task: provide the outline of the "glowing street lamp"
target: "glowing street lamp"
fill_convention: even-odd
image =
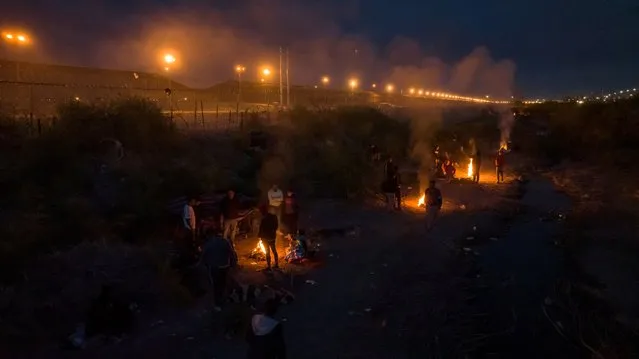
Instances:
[[[241,74],[245,72],[246,68],[242,65],[236,65],[235,67],[235,71],[238,77],[238,90],[237,94],[236,111],[239,120],[239,110],[241,98]]]
[[[415,90],[414,88],[410,88],[409,90],[409,94],[413,95],[415,94]]]
[[[377,84],[373,83],[372,86],[372,87],[374,90],[377,86]]]
[[[330,82],[330,78],[327,76],[323,76],[321,79],[322,84],[325,86],[327,86]]]
[[[386,91],[389,93],[392,93],[394,90],[394,85],[390,84],[389,83],[386,87]]]
[[[271,74],[271,70],[268,68],[264,68],[262,71],[262,75],[266,78],[270,76]]]
[[[351,90],[352,91],[354,91],[358,86],[358,80],[354,78],[353,78],[349,80],[349,83],[348,83]]]
[[[30,42],[30,38],[25,33],[19,32],[11,32],[3,31],[2,34],[2,39],[6,41],[7,42],[20,45],[25,45],[29,43]]]
[[[418,95],[421,96],[424,94],[424,90],[423,89],[419,89],[418,91]]]
[[[176,62],[176,59],[174,55],[170,54],[165,54],[164,57],[164,62],[167,64],[172,64]]]

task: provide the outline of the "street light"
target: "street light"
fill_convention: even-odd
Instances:
[[[392,93],[394,90],[394,85],[390,84],[389,83],[386,87],[386,91],[389,93]]]
[[[7,42],[16,44],[20,45],[24,45],[29,44],[30,40],[29,36],[22,32],[13,32],[3,31],[2,34],[2,38]]]
[[[354,91],[358,86],[358,80],[354,78],[353,78],[349,80],[349,86],[351,89],[351,91]]]
[[[268,68],[264,68],[262,71],[262,75],[265,77],[269,77],[271,74],[271,70]]]
[[[237,95],[236,112],[239,119],[239,109],[241,98],[241,74],[245,71],[245,67],[241,65],[236,65],[235,70],[237,74],[238,78],[238,91]]]
[[[327,76],[323,76],[321,80],[322,84],[325,86],[327,86],[330,82],[330,78]]]
[[[373,87],[375,89],[377,86],[374,82],[372,85],[372,89]]]
[[[414,88],[410,88],[409,90],[409,94],[414,95],[415,91],[415,89]]]
[[[176,59],[174,55],[170,54],[165,54],[164,57],[164,62],[168,64],[172,64],[176,62]]]
[[[171,53],[165,53],[162,59],[164,63],[164,71],[169,73],[171,66],[177,62],[177,59],[175,55]],[[170,120],[173,121],[173,115],[172,96],[173,92],[171,88],[172,86],[172,81],[170,77],[171,76],[167,76],[168,80],[168,87],[165,92],[168,96],[170,115]]]

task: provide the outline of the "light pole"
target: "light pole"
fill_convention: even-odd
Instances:
[[[241,98],[241,74],[245,71],[245,67],[241,65],[237,65],[235,68],[235,72],[237,73],[238,79],[238,89],[237,96],[236,111],[238,119],[239,119],[239,110]]]
[[[260,71],[261,77],[262,75],[261,82],[265,84],[265,100],[267,104],[267,110],[269,110],[270,106],[269,96],[268,85],[268,80],[271,74],[271,72],[270,68],[266,67],[265,67]]]
[[[328,104],[328,93],[326,90],[330,82],[330,78],[327,76],[323,76],[321,79],[322,84],[325,90],[325,103]]]
[[[173,117],[172,94],[172,81],[171,77],[167,74],[168,82],[168,87],[165,93],[167,94],[169,103],[170,117],[171,122],[173,121]],[[171,70],[170,66],[174,64],[177,61],[175,56],[170,53],[166,53],[163,58],[164,65],[165,65],[164,69],[167,73]]]

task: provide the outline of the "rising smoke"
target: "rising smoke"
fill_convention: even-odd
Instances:
[[[333,87],[344,87],[347,76],[360,76],[362,85],[391,82],[398,88],[412,86],[459,93],[480,95],[487,94],[501,98],[510,96],[516,66],[509,60],[494,61],[486,48],[478,47],[458,62],[451,64],[427,54],[416,40],[398,36],[382,49],[363,36],[344,32],[339,24],[356,18],[361,6],[358,1],[343,1],[303,2],[288,0],[219,1],[212,5],[206,1],[175,0],[165,5],[150,1],[137,1],[124,7],[105,0],[91,1],[69,0],[65,2],[26,0],[7,8],[7,16],[24,20],[24,27],[31,29],[38,41],[38,48],[46,50],[49,59],[61,63],[156,72],[161,70],[158,53],[169,48],[180,55],[174,77],[188,85],[206,87],[233,77],[233,66],[240,62],[247,67],[246,78],[256,80],[258,66],[265,65],[276,67],[278,60],[278,46],[290,48],[292,82],[300,84],[316,84],[322,75],[331,75]],[[36,4],[39,11],[32,11]]]
[[[393,83],[397,89],[413,86],[431,90],[505,99],[511,96],[516,65],[510,60],[494,60],[486,48],[479,46],[460,60],[452,63],[427,54],[418,41],[397,35],[385,48],[380,48],[364,36],[345,32],[339,24],[356,19],[364,3],[354,0],[305,2],[285,0],[218,1],[214,6],[207,1],[175,0],[165,5],[150,1],[138,1],[124,7],[107,0],[84,1],[70,0],[64,2],[25,0],[5,9],[8,17],[26,20],[23,25],[39,37],[38,48],[46,52],[48,61],[78,65],[161,72],[159,53],[169,49],[178,54],[179,59],[172,73],[176,80],[195,87],[207,87],[234,77],[233,66],[240,63],[247,67],[246,80],[257,80],[258,67],[266,65],[277,68],[279,46],[288,46],[291,56],[291,81],[296,84],[317,84],[322,74],[331,76],[331,86],[343,88],[349,76],[359,76],[362,87],[374,83]],[[442,111],[433,109],[413,114],[412,126],[413,156],[430,164],[432,151],[431,134],[442,120]],[[512,117],[509,111],[502,114],[500,125],[503,141],[509,138],[512,125]]]

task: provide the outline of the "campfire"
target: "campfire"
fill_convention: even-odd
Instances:
[[[255,248],[251,251],[251,253],[248,257],[258,260],[265,260],[266,258],[266,250],[262,240],[260,238]]]
[[[472,179],[474,171],[473,160],[472,158],[471,158],[469,163],[467,167],[467,177]],[[417,203],[418,207],[424,207],[425,205],[425,196],[423,193],[422,196],[419,198]]]

